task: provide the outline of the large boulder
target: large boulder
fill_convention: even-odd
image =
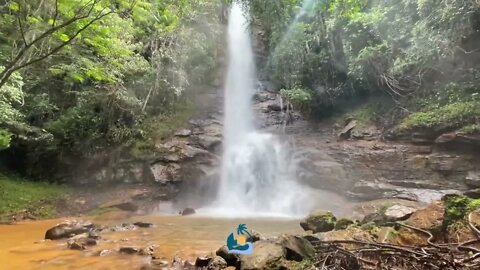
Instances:
[[[385,211],[384,215],[387,221],[399,221],[404,220],[411,216],[417,209],[416,208],[403,205],[394,205],[389,207],[385,210]]]
[[[336,218],[332,212],[323,210],[316,210],[311,213],[307,218],[300,222],[300,226],[306,231],[311,231],[314,233],[325,232],[333,230],[335,226]]]
[[[73,250],[83,250],[87,248],[89,246],[93,246],[97,244],[97,241],[99,237],[91,233],[85,233],[78,235],[74,236],[67,240],[67,247]]]
[[[224,245],[216,251],[216,255],[222,258],[226,261],[227,265],[230,266],[236,267],[239,264],[240,260],[240,256],[236,254],[232,253],[230,253],[226,245]]]
[[[96,226],[90,222],[68,221],[57,225],[51,228],[47,231],[45,235],[45,239],[54,240],[73,237],[73,236],[85,233],[92,231]]]
[[[286,254],[286,259],[300,262],[300,261],[313,259],[315,255],[315,250],[312,244],[307,240],[301,237],[289,235],[284,235],[281,239],[280,244],[285,248]]]
[[[252,254],[240,256],[240,261],[241,269],[246,270],[252,270],[271,269],[274,267],[279,267],[284,264],[283,260],[286,254],[283,246],[272,241],[266,240],[262,240],[254,243],[254,248]]]

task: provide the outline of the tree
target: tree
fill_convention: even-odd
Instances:
[[[12,46],[11,58],[5,63],[5,67],[0,73],[0,88],[5,85],[12,74],[17,71],[41,61],[58,52],[63,48],[71,43],[84,31],[103,18],[115,12],[111,7],[110,1],[102,0],[83,0],[69,1],[53,0],[47,1],[39,6],[35,6],[27,0],[12,0],[7,2],[2,8],[3,18],[7,23],[11,23],[17,26],[19,34],[18,38],[11,38]]]

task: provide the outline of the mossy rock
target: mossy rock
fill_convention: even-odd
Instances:
[[[347,229],[350,225],[354,224],[354,221],[351,220],[346,218],[340,218],[336,223],[334,229],[337,230],[343,230]]]
[[[326,232],[331,231],[335,228],[336,218],[332,212],[323,210],[317,210],[313,212],[299,224],[305,231],[312,231],[313,233]]]

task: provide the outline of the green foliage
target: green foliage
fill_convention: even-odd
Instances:
[[[0,83],[7,81],[0,87],[0,150],[9,146],[27,154],[23,171],[28,171],[47,157],[58,167],[62,167],[62,161],[72,157],[81,159],[100,152],[107,152],[120,146],[127,147],[134,145],[149,144],[170,134],[172,129],[183,124],[195,108],[186,104],[188,96],[217,78],[216,70],[223,29],[218,15],[222,4],[215,0],[115,0],[71,0],[47,1],[7,0],[7,5],[0,5]]]
[[[309,112],[311,108],[313,100],[312,93],[308,90],[302,88],[294,87],[294,88],[286,90],[287,89],[281,89],[280,93],[283,99],[284,99],[293,105],[295,109],[297,109],[304,112]]]
[[[444,228],[448,227],[448,226],[457,222],[457,221],[461,221],[465,220],[467,215],[471,212],[475,210],[480,208],[480,199],[473,199],[463,196],[451,196],[446,199],[445,204],[445,214],[443,224]]]
[[[0,129],[0,150],[3,150],[9,147],[10,146],[11,138],[12,134],[5,130]]]
[[[413,94],[420,100],[436,82],[434,87],[442,88],[446,83],[459,80],[466,72],[478,69],[477,57],[479,53],[475,44],[478,39],[478,16],[480,12],[480,6],[472,1],[426,0],[419,1],[399,0],[376,1],[358,0],[301,1],[267,1],[243,0],[250,4],[254,30],[261,33],[260,37],[265,37],[269,56],[266,62],[268,77],[281,88],[289,89],[297,86],[312,89],[322,89],[314,91],[316,101],[313,110],[325,116],[326,112],[344,105],[344,101],[358,96],[388,94],[399,104],[404,98]],[[438,106],[444,106],[448,104],[437,102]],[[420,114],[421,119],[429,117]],[[461,102],[470,101],[462,98]]]
[[[0,125],[5,122],[11,121],[15,121],[20,119],[22,115],[16,107],[16,105],[22,104],[24,95],[22,89],[24,83],[22,78],[18,72],[12,74],[12,75],[7,83],[0,88]],[[4,67],[0,66],[0,72],[4,70]]]
[[[0,201],[0,215],[10,213],[14,213],[26,210],[40,217],[51,217],[54,213],[54,204],[67,192],[60,186],[50,184],[43,182],[31,182],[21,178],[10,176],[0,175],[0,195],[2,199]]]
[[[472,101],[468,102],[457,102],[435,109],[424,112],[413,113],[403,120],[400,126],[402,129],[421,128],[449,129],[458,128],[473,121],[478,121],[478,116],[480,113],[480,102]]]

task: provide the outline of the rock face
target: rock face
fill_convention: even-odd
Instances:
[[[87,233],[95,228],[94,224],[88,222],[84,223],[76,221],[71,221],[59,224],[52,228],[48,230],[45,235],[45,239],[56,240],[65,238],[69,238],[76,235]]]
[[[321,210],[317,210],[313,212],[299,224],[306,231],[311,231],[314,233],[325,232],[333,230],[335,226],[336,218],[331,211],[327,211]]]
[[[480,188],[480,171],[469,171],[466,178],[465,179],[466,185],[472,188]]]

